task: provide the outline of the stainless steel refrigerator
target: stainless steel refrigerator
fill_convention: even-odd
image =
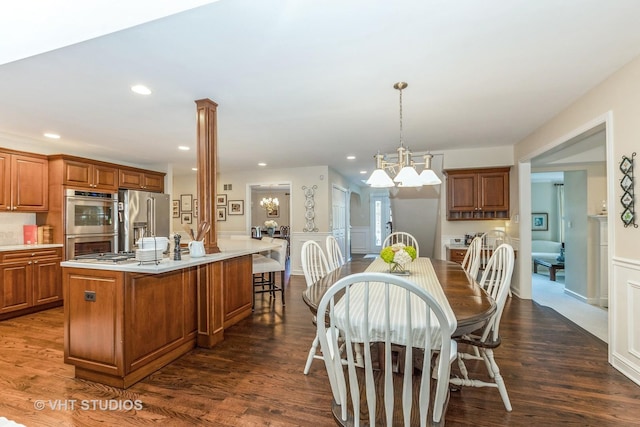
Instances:
[[[169,238],[171,215],[171,208],[170,198],[168,194],[131,190],[119,190],[118,197],[118,213],[119,229],[118,250],[127,252],[134,251],[137,247],[137,243],[140,238],[156,236]]]

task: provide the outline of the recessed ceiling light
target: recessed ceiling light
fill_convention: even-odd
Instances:
[[[352,155],[350,155],[346,157],[348,161],[349,160],[355,160],[356,158],[356,156]]]
[[[190,150],[190,147],[186,146],[178,146],[178,149],[183,151],[187,151]]]
[[[60,135],[53,133],[44,133],[44,136],[51,139],[60,139]]]
[[[257,164],[259,165],[257,166],[265,167],[263,166],[267,166],[267,164],[263,162],[261,162]]]
[[[190,169],[193,171],[197,171],[199,169],[195,167],[194,167]]]
[[[360,174],[367,174],[367,171],[366,170],[362,170],[361,169]]]
[[[148,95],[151,94],[151,90],[147,87],[143,85],[135,85],[131,87],[131,89],[132,91],[138,94],[144,95]]]

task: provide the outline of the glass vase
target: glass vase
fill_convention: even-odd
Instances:
[[[398,263],[392,262],[390,263],[389,264],[389,272],[393,274],[405,274],[407,270],[406,269],[404,265]]]

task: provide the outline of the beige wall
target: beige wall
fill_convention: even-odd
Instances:
[[[613,115],[612,138],[611,148],[613,149],[612,156],[616,163],[612,165],[615,169],[615,177],[620,178],[618,171],[618,163],[623,154],[628,156],[639,148],[640,144],[640,60],[639,57],[617,72],[525,139],[516,144],[514,148],[515,161],[526,159],[567,139],[577,129],[610,111]],[[617,204],[609,207],[610,213],[615,214],[614,229],[614,236],[625,236],[615,240],[615,252],[617,256],[638,260],[637,242],[640,235],[640,229],[625,229],[618,218],[621,212],[619,200],[622,195],[620,187],[616,184],[613,198]],[[593,209],[591,201],[588,209]]]
[[[618,167],[623,155],[629,156],[638,150],[640,135],[640,56],[628,64],[591,90],[566,109],[515,146],[514,157],[516,162],[525,161],[547,150],[606,120],[607,124],[608,167],[607,184],[609,207],[608,237],[609,331],[609,362],[615,367],[640,385],[640,308],[640,253],[637,248],[640,240],[640,228],[624,227],[620,219],[622,190],[619,185],[621,174]],[[528,170],[528,166],[523,163],[522,170]],[[593,208],[593,202],[589,201],[589,210]],[[521,204],[526,207],[526,200]]]
[[[247,201],[250,191],[248,186],[258,184],[270,184],[287,183],[291,184],[290,199],[290,214],[291,232],[301,232],[305,226],[305,208],[304,204],[305,198],[303,186],[310,187],[317,186],[314,197],[315,205],[315,223],[318,230],[326,232],[329,228],[329,192],[328,166],[314,166],[312,167],[233,172],[219,174],[217,181],[218,194],[227,194],[227,200],[243,200],[245,204],[245,215],[227,215],[227,221],[217,222],[217,232],[222,233],[244,233],[249,231],[251,215],[250,207]],[[232,184],[232,191],[223,190],[224,184]]]

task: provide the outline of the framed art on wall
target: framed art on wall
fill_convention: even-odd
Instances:
[[[243,215],[244,213],[244,200],[232,200],[227,204],[229,205],[228,210],[228,214],[231,215]]]
[[[218,194],[216,197],[216,205],[219,206],[226,206],[227,204],[227,195],[225,194]]]
[[[181,222],[184,224],[191,224],[192,222],[192,213],[182,213],[181,216]]]
[[[269,212],[268,210],[266,215],[267,217],[268,218],[278,218],[279,216],[279,207],[275,207]]]
[[[182,194],[180,197],[180,208],[181,212],[191,212],[192,210],[192,195],[190,194]]]
[[[217,207],[216,210],[216,220],[219,221],[226,221],[227,212],[227,208],[225,207]]]
[[[532,231],[547,231],[548,229],[548,214],[546,213],[532,213]]]
[[[178,200],[173,200],[172,203],[172,217],[174,218],[178,218],[180,215],[180,201]]]

